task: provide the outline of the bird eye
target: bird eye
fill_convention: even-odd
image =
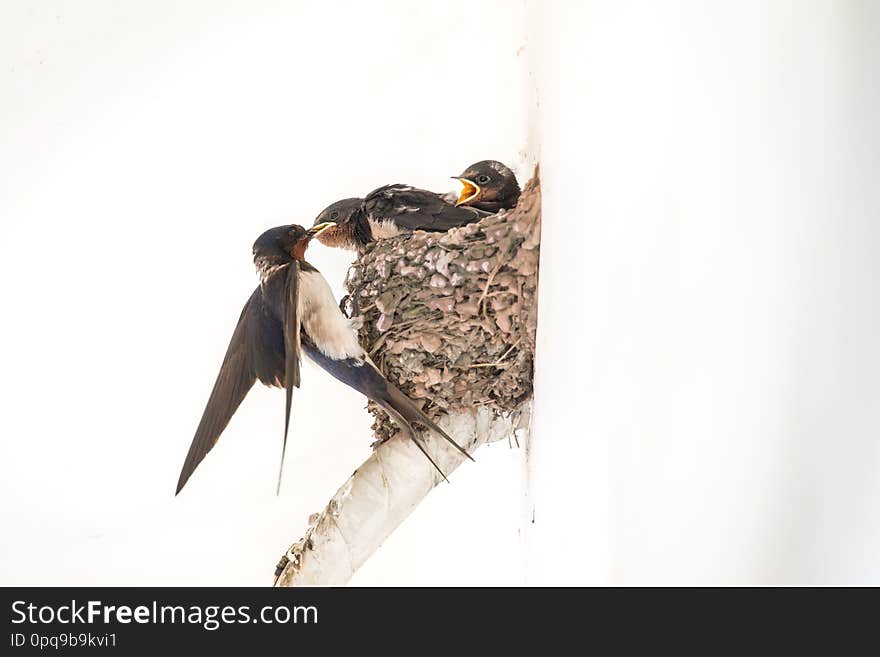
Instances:
[[[478,176],[476,180],[478,184],[485,184],[489,182],[489,176],[488,176],[484,174],[479,176]]]
[[[339,217],[339,212],[337,211],[332,211],[330,214],[329,219],[332,221],[336,221]]]

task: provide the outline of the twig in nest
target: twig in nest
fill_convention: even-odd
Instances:
[[[506,358],[521,342],[522,338],[520,338],[512,345],[507,349],[501,357],[494,362],[490,363],[479,363],[470,365],[469,368],[495,367],[500,365]]]
[[[489,275],[478,303],[478,307],[483,315],[484,319],[489,320],[486,312],[486,308],[484,304],[489,288],[493,281],[495,276],[503,265],[507,255],[506,253],[500,256],[498,262]]]
[[[369,353],[370,356],[373,357],[381,346],[383,345],[388,336],[388,333],[384,333],[379,337],[373,345]]]
[[[436,312],[432,312],[424,317],[418,317],[408,320],[395,323],[385,332],[392,335],[402,332],[399,330],[421,322],[430,321],[437,321],[442,319],[442,314]]]

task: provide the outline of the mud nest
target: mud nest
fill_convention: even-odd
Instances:
[[[417,403],[423,399],[423,410],[432,417],[487,406],[500,413],[516,410],[531,396],[537,310],[537,291],[540,233],[540,185],[537,170],[526,186],[515,209],[489,216],[476,223],[442,233],[418,232],[370,244],[351,266],[346,281],[351,305],[364,316],[359,338],[383,373]],[[381,409],[371,402],[368,407],[377,418],[373,427],[378,442],[388,439],[398,430]]]

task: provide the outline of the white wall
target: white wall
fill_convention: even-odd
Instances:
[[[533,29],[540,43],[531,73],[539,82],[539,122],[544,199],[536,418],[530,460],[530,493],[536,524],[528,524],[527,581],[534,583],[880,583],[880,310],[878,304],[880,225],[880,86],[880,12],[873,2],[597,2],[535,4]]]
[[[290,222],[308,223],[329,202],[397,180],[444,191],[464,166],[488,156],[521,165],[526,123],[523,3],[197,2],[108,2],[3,2],[0,10],[0,292],[3,301],[0,454],[0,517],[7,538],[0,549],[0,584],[266,584],[278,558],[369,451],[371,419],[359,397],[310,366],[297,393],[282,496],[274,497],[284,406],[282,391],[255,388],[179,498],[172,497],[177,475],[241,308],[257,281],[249,249],[264,228]],[[524,453],[501,445],[480,451],[478,466],[463,466],[359,574],[355,583],[504,583],[518,576],[520,555],[516,544]],[[308,255],[339,291],[350,256],[317,246]],[[457,563],[446,555],[462,553],[461,531],[488,557]]]

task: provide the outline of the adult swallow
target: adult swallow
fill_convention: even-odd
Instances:
[[[484,160],[469,166],[461,175],[452,177],[462,182],[462,188],[455,205],[473,208],[493,214],[505,209],[511,209],[515,207],[518,201],[521,191],[515,175],[512,170],[502,163],[494,160]]]
[[[213,447],[248,392],[258,380],[268,386],[287,388],[282,466],[286,447],[293,388],[300,386],[300,356],[302,352],[333,376],[379,404],[408,434],[431,463],[443,474],[419,442],[411,424],[419,423],[438,433],[470,459],[469,454],[419,409],[397,388],[385,379],[359,344],[355,330],[339,309],[328,284],[318,270],[303,258],[310,241],[332,227],[333,223],[321,223],[307,230],[297,225],[280,226],[264,232],[253,245],[254,262],[261,281],[244,306],[219,373],[181,471],[176,492],[180,492],[198,465]]]

